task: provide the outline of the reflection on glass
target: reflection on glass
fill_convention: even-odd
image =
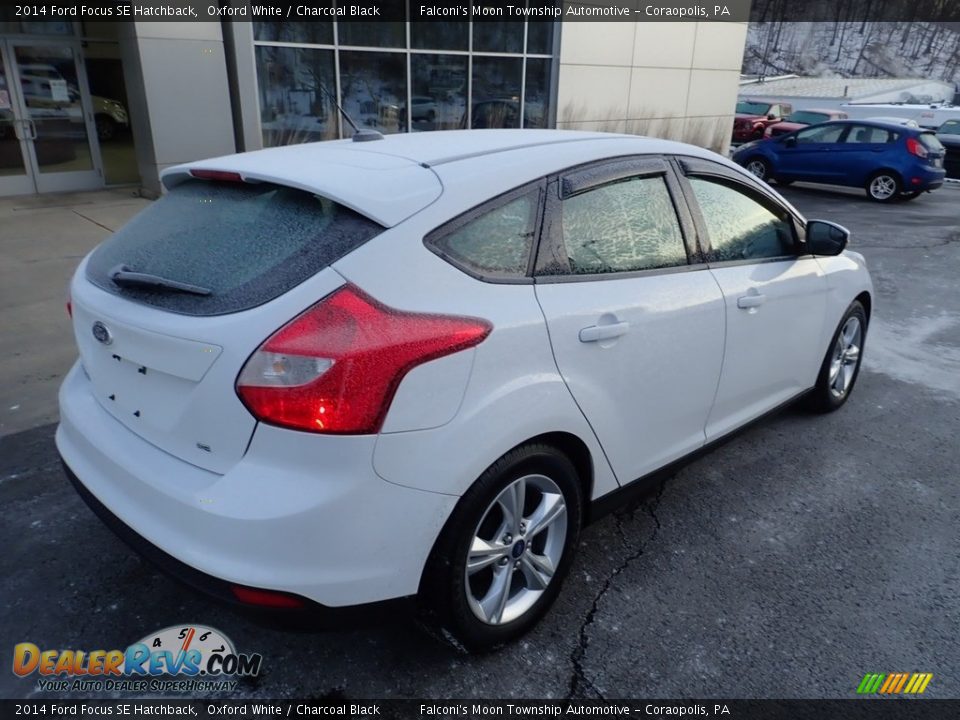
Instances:
[[[338,116],[333,100],[335,96],[335,83],[333,50],[256,46],[257,75],[259,83],[262,134],[265,147],[333,139],[338,138]]]
[[[435,22],[410,22],[411,47],[417,49],[444,50],[451,50],[468,51],[469,23],[462,21],[437,21]]]
[[[406,36],[405,23],[401,22],[351,21],[339,21],[337,26],[338,32],[338,41],[341,46],[396,47],[406,47]]]
[[[547,55],[552,54],[553,40],[555,21],[536,20],[529,20],[527,30],[527,53],[532,54],[542,54]],[[540,3],[535,0],[529,4],[533,7],[556,4],[551,0],[540,0]]]
[[[79,84],[72,50],[68,47],[35,47],[21,46],[14,49],[28,118],[31,122],[31,133],[36,136],[33,142],[40,172],[63,172],[93,169],[92,161],[79,89]]]
[[[526,64],[524,115],[524,127],[533,128],[547,128],[547,113],[549,102],[549,95],[551,64],[549,59],[528,58]]]
[[[494,57],[474,57],[473,62],[472,87],[473,96],[471,112],[472,128],[520,128],[520,103],[522,58]]]
[[[411,59],[412,84],[411,89],[411,117],[413,130],[429,130],[452,129],[460,127],[466,112],[467,56],[452,55],[412,54]]]
[[[524,23],[515,21],[484,21],[473,22],[473,51],[479,52],[523,53],[523,39]]]
[[[16,132],[15,119],[13,112],[12,98],[7,78],[8,74],[3,62],[4,57],[0,56],[0,176],[22,175],[26,172],[20,145]]]
[[[340,77],[343,108],[358,125],[378,130],[384,133],[406,132],[406,99],[407,95],[406,54],[399,53],[340,51]]]
[[[258,41],[291,42],[310,44],[333,44],[333,23],[328,21],[304,22],[290,22],[282,21],[253,21],[254,38]]]

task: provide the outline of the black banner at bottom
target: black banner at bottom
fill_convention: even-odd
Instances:
[[[248,701],[222,700],[46,700],[30,701],[0,700],[0,718],[132,718],[149,717],[216,718],[374,718],[441,720],[457,718],[503,718],[511,720],[538,718],[654,718],[662,720],[711,718],[745,720],[858,720],[953,720],[960,717],[960,700],[878,698],[843,700],[659,700],[627,699],[599,701],[511,700],[334,700],[328,701],[254,700]]]

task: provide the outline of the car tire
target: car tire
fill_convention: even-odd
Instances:
[[[868,198],[876,202],[890,202],[897,199],[900,195],[902,191],[902,182],[897,174],[891,171],[881,170],[872,174],[865,185],[865,190]]]
[[[848,399],[853,389],[860,370],[868,323],[865,309],[859,301],[854,301],[847,310],[833,335],[818,376],[817,383],[806,399],[808,408],[816,412],[826,413],[839,409]]]
[[[95,115],[95,122],[98,139],[102,142],[108,142],[116,137],[118,127],[116,122],[110,117],[106,115]]]
[[[429,627],[439,630],[439,636],[457,647],[472,652],[487,651],[521,636],[533,627],[555,601],[576,550],[583,513],[581,484],[571,459],[549,444],[533,443],[513,449],[490,466],[461,499],[442,530],[428,561],[419,595],[422,613]],[[508,511],[523,497],[519,519]]]
[[[759,179],[765,181],[769,181],[771,177],[771,167],[769,162],[762,157],[754,156],[747,160],[744,166],[749,172]]]

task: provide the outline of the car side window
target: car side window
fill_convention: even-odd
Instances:
[[[561,204],[561,228],[571,273],[578,274],[629,272],[686,265],[688,261],[677,214],[663,176],[628,177],[566,198]]]
[[[846,126],[842,125],[827,125],[823,126],[809,128],[798,131],[795,136],[798,144],[813,143],[834,143],[838,142]]]
[[[454,223],[452,227],[429,236],[426,241],[427,246],[449,261],[472,274],[493,279],[520,278],[526,276],[536,228],[540,194],[539,190],[533,190],[469,218],[464,222]]]
[[[892,142],[896,139],[896,134],[886,129],[872,126],[862,126],[856,125],[851,127],[850,131],[845,140],[845,144],[884,144]]]
[[[730,184],[699,177],[689,177],[689,181],[700,208],[709,236],[711,249],[706,258],[710,262],[757,260],[795,255],[795,242],[792,222],[786,210],[776,209]]]

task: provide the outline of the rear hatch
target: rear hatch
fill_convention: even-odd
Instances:
[[[925,132],[918,135],[918,140],[927,152],[926,160],[928,165],[938,168],[943,168],[946,155],[946,148],[939,140],[934,132]]]
[[[81,265],[71,287],[74,329],[83,366],[98,402],[127,428],[162,450],[210,471],[224,473],[244,455],[256,422],[240,402],[233,387],[245,360],[269,334],[344,282],[328,265],[384,230],[382,226],[336,202],[310,192],[266,182],[246,183],[237,176],[232,182],[191,179],[182,182],[100,246]],[[230,180],[230,174],[216,173],[217,178]]]

